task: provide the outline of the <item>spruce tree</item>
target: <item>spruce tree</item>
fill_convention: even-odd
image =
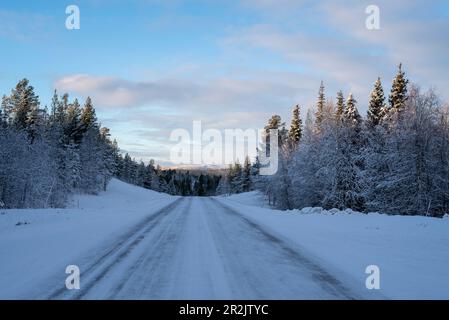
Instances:
[[[82,133],[76,131],[81,119],[79,104],[76,100],[71,103],[67,94],[59,98],[55,90],[51,105],[51,115],[48,115],[47,108],[41,109],[38,97],[27,79],[22,79],[11,92],[11,95],[2,99],[0,118],[0,159],[0,201],[5,202],[7,207],[13,208],[64,207],[69,194],[73,192],[84,192],[95,193],[105,188],[109,180],[116,171],[116,162],[122,159],[118,154],[118,148],[109,138],[109,132],[108,128],[102,128],[97,124],[93,108],[86,108],[85,119],[91,119],[88,130]],[[74,133],[80,135],[76,140]]]
[[[299,105],[296,105],[293,110],[293,112],[290,129],[289,134],[289,138],[291,143],[293,147],[296,147],[299,143],[301,139],[302,135],[302,121],[300,117],[300,109]]]
[[[324,113],[325,103],[325,98],[324,85],[322,81],[319,89],[318,98],[316,106],[315,119],[315,124],[317,132],[321,132],[321,127],[323,120],[324,116],[323,111]]]
[[[55,122],[59,124],[62,127],[64,127],[66,122],[66,115],[68,107],[68,95],[67,93],[62,96],[60,100],[59,99],[55,100],[55,106],[52,106],[52,109],[55,108],[55,113],[54,118]]]
[[[44,117],[43,110],[39,109],[38,105],[33,105],[30,111],[28,112],[26,120],[26,124],[29,140],[30,138],[30,143],[34,143],[35,139],[42,133],[42,129],[44,126]]]
[[[349,126],[354,127],[359,127],[361,123],[362,119],[360,115],[356,106],[357,101],[354,98],[352,93],[350,93],[347,100],[346,104],[346,108],[344,114],[345,123]]]
[[[66,117],[65,121],[64,130],[67,137],[77,145],[81,143],[82,136],[81,127],[81,109],[77,98],[73,103],[69,104],[67,110],[65,117]]]
[[[402,71],[402,64],[399,64],[397,74],[393,80],[391,91],[389,98],[390,110],[393,115],[400,112],[404,109],[407,96],[407,87],[409,80],[405,76],[405,72]]]
[[[341,90],[337,93],[336,115],[336,117],[337,123],[340,123],[343,119],[343,117],[345,109],[345,105],[343,93]]]
[[[251,179],[252,167],[251,162],[249,158],[249,156],[246,156],[243,169],[243,177],[242,182],[243,192],[247,192],[251,190],[251,185],[252,183]]]
[[[57,91],[55,88],[53,95],[51,105],[51,117],[55,117],[59,103],[59,98],[57,92]]]
[[[381,81],[379,77],[375,83],[373,89],[371,93],[371,97],[369,102],[369,106],[367,114],[367,124],[369,128],[373,128],[381,122],[384,115],[385,105],[385,99]]]

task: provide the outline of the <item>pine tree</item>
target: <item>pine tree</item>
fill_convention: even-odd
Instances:
[[[385,110],[385,99],[381,81],[379,77],[375,83],[373,89],[371,93],[367,115],[367,126],[371,129],[380,124],[384,116]]]
[[[58,108],[60,102],[59,101],[59,97],[57,93],[57,91],[55,88],[53,95],[51,105],[51,117],[53,117],[54,118],[57,112],[57,108]]]
[[[54,117],[54,121],[62,128],[64,128],[66,120],[66,114],[68,107],[68,94],[66,93],[60,99],[56,96],[53,97],[52,106],[51,108],[55,110]],[[56,95],[56,90],[55,93]]]
[[[282,138],[280,132],[280,128],[285,126],[285,123],[283,123],[280,116],[278,115],[273,115],[269,120],[267,124],[264,129],[265,129],[265,140],[266,146],[265,148],[266,156],[269,156],[270,152],[270,130],[278,130],[278,145],[282,144],[281,140]]]
[[[66,178],[67,184],[67,189],[71,192],[78,190],[81,180],[81,171],[82,169],[78,147],[75,143],[71,142],[66,146],[64,153],[64,178]]]
[[[0,200],[11,208],[64,207],[69,194],[75,192],[83,192],[94,193],[105,189],[108,181],[116,171],[115,163],[122,158],[118,155],[118,146],[109,140],[109,129],[100,127],[96,121],[93,105],[86,119],[93,119],[83,132],[79,132],[80,122],[80,109],[77,100],[71,103],[67,94],[59,98],[55,90],[51,106],[51,115],[48,115],[47,108],[41,109],[38,97],[27,79],[22,79],[11,92],[11,95],[2,99],[0,118],[0,159]]]
[[[38,105],[33,105],[30,111],[28,112],[26,120],[26,125],[28,134],[30,141],[31,144],[33,144],[35,140],[39,137],[39,135],[43,134],[42,130],[45,124],[44,123],[44,110],[40,109],[39,109]]]
[[[252,167],[250,159],[248,156],[246,156],[244,164],[242,176],[243,176],[242,181],[242,186],[243,192],[247,192],[251,190],[252,184],[251,178],[252,172]]]
[[[322,81],[319,89],[318,98],[316,106],[315,119],[315,125],[317,132],[321,132],[321,128],[324,117],[324,112],[325,104],[326,100],[325,99],[324,84]]]
[[[405,76],[405,72],[402,71],[402,63],[398,65],[398,70],[397,74],[393,80],[390,96],[389,97],[390,111],[392,114],[396,114],[400,112],[404,109],[407,96],[407,88],[409,80]]]
[[[300,109],[299,105],[296,105],[293,110],[293,113],[290,127],[289,136],[289,140],[293,148],[296,148],[300,141],[302,136],[302,121],[300,117]]]
[[[336,117],[337,123],[341,123],[341,121],[342,121],[345,109],[345,103],[343,93],[341,90],[337,93],[336,115]]]
[[[238,160],[237,160],[235,164],[234,165],[230,164],[227,175],[228,175],[228,181],[230,188],[230,193],[241,193],[243,190],[242,186],[243,178],[242,167]]]
[[[346,108],[344,114],[344,119],[345,123],[349,126],[357,127],[358,128],[360,126],[362,119],[360,115],[356,106],[357,101],[354,98],[352,93],[350,93],[347,100],[346,104]]]
[[[29,81],[26,79],[22,79],[11,92],[10,96],[7,100],[8,105],[6,106],[6,110],[10,110],[13,115],[13,123],[18,130],[27,128],[27,120],[31,112],[36,112],[39,108],[39,98],[34,92],[34,88],[29,85]]]
[[[273,115],[269,120],[267,125],[265,127],[265,131],[268,136],[269,134],[269,130],[272,129],[278,129],[284,125],[281,120],[281,117],[278,115]]]
[[[77,99],[73,103],[68,105],[65,117],[64,131],[66,136],[78,146],[81,142],[82,137],[81,124],[81,111],[79,103]]]
[[[146,176],[147,170],[145,165],[143,161],[140,161],[139,165],[138,166],[136,177],[136,181],[133,183],[136,184],[138,186],[144,187],[145,183]]]
[[[333,208],[343,209],[350,208],[357,211],[364,211],[364,201],[361,195],[362,190],[361,189],[354,164],[353,157],[350,152],[350,148],[345,141],[340,141],[335,161],[335,177],[333,181],[332,189],[325,196],[323,202],[323,206],[328,209]]]
[[[97,122],[96,114],[90,97],[89,96],[86,100],[85,104],[81,113],[81,125],[84,131],[86,131],[90,128],[96,126]]]
[[[103,191],[106,191],[107,186],[110,180],[114,175],[117,169],[117,165],[116,161],[118,149],[110,139],[110,132],[109,128],[101,127],[99,133],[99,148],[101,155],[98,175],[99,175],[101,182]]]

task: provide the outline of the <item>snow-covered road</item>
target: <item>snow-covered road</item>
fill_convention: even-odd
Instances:
[[[401,299],[447,299],[449,295],[448,253],[449,243],[449,218],[389,216],[375,213],[369,214],[308,208],[286,212],[263,207],[264,201],[257,193],[248,193],[229,197],[197,198],[174,197],[133,186],[114,179],[106,191],[98,195],[77,195],[67,209],[46,209],[0,210],[0,299],[100,299],[104,298],[149,299],[280,299],[386,298]],[[77,265],[81,272],[81,290],[68,290],[65,286],[67,265]],[[367,290],[365,267],[375,264],[380,268],[380,290]]]
[[[120,236],[101,252],[90,253],[94,258],[86,257],[74,262],[81,269],[81,290],[68,290],[64,287],[64,277],[55,275],[55,279],[59,279],[60,286],[46,296],[44,291],[42,297],[54,299],[228,299],[299,299],[304,298],[331,299],[336,298],[341,299],[362,298],[359,294],[350,290],[347,286],[296,249],[258,225],[216,199],[192,197],[179,199],[145,218]]]

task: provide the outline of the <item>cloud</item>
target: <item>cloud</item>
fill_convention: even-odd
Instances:
[[[55,87],[59,90],[78,93],[83,96],[91,96],[95,99],[97,104],[102,107],[137,107],[149,102],[163,103],[167,101],[171,101],[175,102],[187,99],[197,90],[193,83],[186,83],[175,79],[155,81],[139,82],[127,80],[115,77],[94,76],[83,74],[77,74],[60,78],[55,83]]]
[[[447,53],[449,49],[449,43],[446,39],[449,32],[449,22],[446,16],[437,12],[438,5],[443,1],[437,1],[435,6],[429,6],[428,2],[417,0],[404,2],[378,1],[380,9],[381,29],[373,31],[365,28],[365,7],[371,3],[363,1],[350,1],[316,2],[312,5],[307,1],[287,1],[277,8],[273,1],[268,0],[258,3],[248,0],[243,3],[252,3],[257,9],[271,11],[275,17],[278,12],[285,13],[284,22],[280,24],[277,19],[265,20],[264,23],[236,30],[221,42],[223,45],[249,51],[257,48],[278,54],[288,63],[294,66],[304,68],[307,74],[319,75],[334,88],[333,84],[338,83],[340,87],[346,88],[360,96],[362,101],[367,101],[373,80],[380,76],[384,78],[384,85],[388,86],[398,63],[403,62],[408,75],[412,80],[428,86],[435,86],[441,90],[447,87],[449,81],[444,70],[449,70],[449,59]],[[307,22],[297,16],[307,16]],[[447,92],[441,92],[445,98],[449,98]]]
[[[372,84],[377,77],[381,75],[387,94],[398,63],[403,61],[405,70],[410,79],[426,86],[435,86],[442,91],[443,98],[448,99],[449,93],[443,90],[449,86],[447,74],[449,70],[449,43],[446,39],[449,32],[449,20],[437,8],[445,2],[436,0],[431,6],[424,0],[394,1],[379,0],[375,3],[380,7],[381,30],[372,31],[365,28],[365,7],[373,3],[366,1],[253,0],[241,0],[240,5],[242,16],[250,12],[252,18],[246,23],[236,22],[218,34],[211,32],[220,53],[204,60],[213,60],[215,64],[203,61],[183,61],[187,64],[150,70],[139,79],[128,79],[118,76],[83,74],[68,74],[54,82],[57,89],[85,97],[91,96],[97,108],[106,113],[112,113],[118,117],[110,120],[109,124],[118,128],[117,132],[126,136],[125,147],[130,150],[135,150],[135,155],[144,155],[144,146],[157,150],[156,158],[167,159],[167,142],[171,130],[178,128],[190,129],[193,120],[202,120],[205,128],[261,128],[271,114],[278,113],[288,121],[291,106],[298,103],[305,109],[314,104],[320,80],[324,80],[328,98],[342,88],[346,94],[350,91],[356,95],[361,113],[365,112]],[[199,22],[187,16],[182,18],[178,24],[181,29]],[[163,18],[153,23],[152,27],[158,30],[165,27]],[[250,21],[260,21],[256,25]],[[180,13],[172,12],[174,17]]]
[[[394,63],[403,62],[414,77],[428,85],[437,85],[441,90],[449,84],[444,70],[449,70],[449,59],[447,53],[449,49],[447,38],[449,31],[449,20],[437,9],[445,2],[436,0],[430,7],[427,1],[415,0],[406,2],[378,1],[380,12],[381,30],[371,31],[363,27],[364,23],[359,13],[364,11],[365,5],[355,1],[346,7],[333,3],[322,5],[323,10],[329,17],[328,21],[332,27],[347,35],[356,42],[364,44],[367,48],[378,49],[383,52],[385,62]]]
[[[270,72],[241,70],[235,70],[231,73],[215,77],[202,76],[198,74],[173,78],[159,79],[143,81],[134,81],[116,77],[97,76],[82,74],[64,76],[55,82],[55,87],[61,92],[68,92],[85,97],[91,96],[98,108],[109,109],[134,108],[144,107],[162,110],[171,113],[171,115],[193,113],[199,116],[206,114],[213,114],[218,111],[222,113],[245,110],[250,111],[274,110],[282,105],[288,108],[296,102],[299,94],[310,91],[312,87],[317,87],[318,80],[314,83],[309,82],[310,78],[294,72]],[[207,70],[201,71],[207,74]]]
[[[177,78],[134,81],[116,77],[98,76],[79,74],[64,76],[56,81],[55,85],[59,92],[66,92],[84,97],[91,96],[102,120],[102,124],[110,128],[125,151],[129,151],[134,156],[145,159],[154,158],[159,161],[168,160],[170,153],[170,147],[175,144],[169,141],[171,131],[180,128],[191,132],[193,121],[201,121],[203,130],[211,128],[220,130],[237,128],[246,129],[250,128],[255,129],[263,128],[268,118],[275,112],[285,118],[290,115],[292,106],[308,96],[314,96],[320,80],[307,77],[299,73],[291,72],[234,69],[226,74],[215,77],[210,76],[209,70],[195,68],[195,76],[189,76],[178,74]]]

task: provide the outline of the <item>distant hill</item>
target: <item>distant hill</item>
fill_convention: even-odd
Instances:
[[[192,165],[186,164],[187,165],[182,164],[181,165],[165,166],[161,166],[162,170],[174,170],[182,172],[184,172],[188,171],[193,174],[207,173],[212,174],[222,174],[227,168],[227,166],[223,165],[200,165],[190,164]]]

